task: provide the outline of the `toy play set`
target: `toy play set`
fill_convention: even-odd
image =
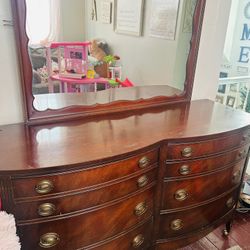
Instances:
[[[102,63],[107,63],[108,67],[107,68],[108,72],[106,77],[101,77],[96,73],[93,65],[88,61],[89,55],[89,51],[94,54],[94,44],[96,47],[96,43],[86,42],[59,42],[55,43],[51,43],[49,47],[46,48],[47,65],[49,77],[49,88],[50,92],[53,92],[53,81],[57,81],[61,83],[60,92],[72,92],[97,91],[97,84],[103,84],[105,90],[106,89],[112,87],[131,87],[135,85],[126,78],[126,81],[121,81],[122,68],[114,63],[117,57],[110,56],[105,56],[105,53],[101,54],[99,50],[98,54],[98,58],[102,59]],[[56,60],[58,65],[57,70],[53,69],[53,63],[56,53]],[[106,62],[107,58],[112,58],[112,63]],[[53,56],[51,55],[53,50]]]

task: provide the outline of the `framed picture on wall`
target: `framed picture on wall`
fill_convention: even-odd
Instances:
[[[234,107],[235,101],[236,98],[232,96],[227,96],[227,98],[226,105],[230,107]]]
[[[222,104],[224,103],[224,96],[216,95],[216,97],[215,101]]]
[[[224,84],[220,85],[218,87],[218,92],[221,93],[225,93],[226,91],[226,85]]]
[[[237,92],[237,84],[230,84],[230,92]]]
[[[116,0],[115,3],[115,32],[121,34],[131,35],[136,36],[141,36],[142,32],[143,15],[144,5],[144,0]]]

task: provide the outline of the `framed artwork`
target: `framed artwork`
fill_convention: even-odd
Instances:
[[[91,20],[93,21],[97,21],[97,5],[96,0],[92,0],[92,4],[91,15]]]
[[[227,98],[226,105],[230,107],[234,107],[235,101],[236,98],[232,96],[227,96]]]
[[[219,85],[218,90],[219,93],[225,93],[226,91],[226,86],[224,83],[223,85]]]
[[[142,32],[143,11],[144,9],[144,0],[116,0],[115,3],[115,32],[121,34],[131,35],[136,36],[141,36]]]
[[[215,101],[222,104],[224,103],[224,96],[216,95],[216,97]]]
[[[230,84],[230,92],[237,92],[237,84]]]
[[[101,7],[100,10],[101,8],[100,20],[102,23],[109,24],[112,22],[112,2],[104,0],[102,0],[100,3]]]
[[[151,6],[152,12],[151,10],[150,25],[150,37],[160,38],[162,39],[171,40],[175,40],[176,30],[178,15],[179,4],[179,0],[152,0]]]

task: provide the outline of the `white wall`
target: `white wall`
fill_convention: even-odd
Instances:
[[[16,46],[15,44],[13,27],[7,27],[2,25],[2,20],[4,19],[11,20],[10,0],[0,0],[0,37],[1,41],[0,48],[0,86],[1,84],[0,93],[0,124],[6,124],[22,122],[23,120],[23,114],[21,90],[16,51]]]
[[[231,0],[207,0],[207,7],[205,13],[205,18],[202,33],[201,44],[198,59],[197,69],[195,79],[193,95],[193,99],[209,98],[214,99],[217,88],[217,82],[224,42],[226,27],[230,4]],[[23,121],[23,114],[21,105],[20,82],[17,66],[13,33],[12,28],[4,28],[0,23],[0,30],[1,44],[0,48],[1,60],[1,64],[0,71],[2,86],[0,93],[0,124],[7,124],[21,122]],[[2,20],[3,15],[10,15],[10,0],[0,0],[0,20]]]
[[[63,41],[71,42],[74,41],[83,41],[85,40],[84,27],[84,14],[85,5],[83,0],[61,0],[61,7],[62,5],[61,14],[61,22],[62,20],[61,30],[62,34],[61,34]]]
[[[219,75],[220,70],[220,66],[222,58],[227,26],[230,10],[231,0],[207,0],[200,44],[200,49],[199,51],[197,65],[192,98],[193,100],[198,99],[208,99],[215,100],[216,92],[217,92]]]

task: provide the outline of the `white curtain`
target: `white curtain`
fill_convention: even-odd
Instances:
[[[41,1],[33,0],[26,0],[27,13],[26,26],[26,31],[29,38],[29,44],[43,45],[47,45],[52,42],[58,41],[59,36],[60,32],[60,0],[39,0]]]

